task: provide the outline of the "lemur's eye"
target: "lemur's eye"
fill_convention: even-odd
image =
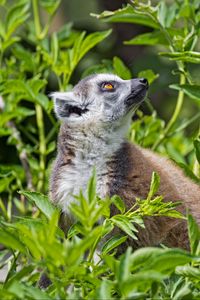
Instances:
[[[114,85],[108,82],[104,83],[103,82],[102,88],[106,90],[110,90],[114,89]]]

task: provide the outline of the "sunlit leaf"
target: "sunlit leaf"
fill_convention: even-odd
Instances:
[[[49,201],[48,197],[44,195],[37,192],[20,191],[20,194],[24,195],[29,200],[37,206],[46,217],[50,219],[53,215],[56,210],[57,212],[57,208]]]

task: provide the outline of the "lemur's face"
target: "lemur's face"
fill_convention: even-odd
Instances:
[[[122,121],[131,117],[133,113],[144,99],[148,89],[148,81],[142,78],[140,79],[123,80],[117,76],[112,74],[98,74],[89,76],[82,80],[69,92],[55,92],[53,95],[55,106],[55,111],[58,117],[70,125],[81,126],[95,124],[108,124]]]

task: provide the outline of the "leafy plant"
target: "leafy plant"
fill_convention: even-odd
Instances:
[[[138,45],[153,46],[157,51],[159,56],[167,58],[175,62],[174,68],[171,73],[179,77],[179,83],[171,84],[170,88],[174,89],[179,91],[175,107],[171,117],[167,124],[158,118],[154,109],[151,116],[139,116],[140,119],[132,125],[132,131],[130,129],[131,139],[137,142],[143,146],[150,147],[163,153],[166,153],[181,163],[182,158],[176,154],[182,149],[178,149],[174,141],[180,136],[180,132],[196,120],[199,120],[200,115],[199,111],[187,121],[185,120],[181,125],[179,117],[184,104],[184,95],[187,95],[190,99],[196,105],[196,109],[199,110],[200,91],[200,86],[194,71],[190,66],[191,64],[195,65],[199,65],[200,61],[199,44],[199,25],[200,15],[199,4],[195,1],[176,1],[172,4],[168,4],[165,0],[153,2],[154,1],[143,1],[131,0],[128,4],[121,9],[114,11],[106,11],[98,15],[93,15],[102,20],[108,22],[121,22],[138,24],[149,27],[148,32],[135,36],[131,40],[123,42],[126,45]],[[193,163],[190,169],[184,161],[179,165],[183,168],[187,175],[199,182],[199,164],[196,158],[192,158]],[[145,77],[151,82],[157,78],[159,74],[154,74],[152,70],[146,70],[141,72],[138,76]],[[198,139],[199,131],[194,135],[193,139]],[[180,142],[186,143],[186,136]],[[171,145],[175,151],[170,151]],[[182,151],[182,156],[186,154]],[[152,106],[149,110],[152,111]],[[193,175],[191,168],[193,168]]]
[[[1,267],[9,263],[9,270],[5,281],[0,290],[1,297],[8,299],[34,299],[77,298],[110,299],[130,297],[141,299],[148,297],[160,298],[173,297],[180,299],[186,295],[195,299],[200,291],[199,265],[200,261],[199,252],[199,229],[192,217],[188,215],[188,225],[191,248],[191,254],[180,249],[158,248],[148,247],[139,249],[133,252],[131,248],[127,249],[124,254],[116,258],[114,255],[121,244],[125,242],[128,236],[137,240],[135,224],[144,227],[143,216],[152,216],[163,215],[175,217],[183,217],[174,209],[179,203],[163,203],[161,196],[153,198],[159,187],[159,177],[154,172],[147,200],[138,199],[135,205],[127,212],[124,202],[118,196],[114,196],[110,199],[100,199],[96,194],[96,176],[91,177],[88,187],[86,198],[81,192],[71,207],[71,211],[77,222],[64,234],[58,226],[60,211],[52,205],[46,196],[35,192],[20,192],[39,209],[39,217],[16,217],[11,224],[2,219],[0,225],[0,241],[5,246],[1,259]],[[38,289],[38,281],[42,273],[47,274],[50,280],[50,285],[44,290]],[[110,204],[115,205],[119,211],[118,215],[110,216]],[[115,226],[121,228],[121,233],[107,238]]]

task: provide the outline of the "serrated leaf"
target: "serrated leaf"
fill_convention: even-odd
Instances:
[[[20,194],[24,195],[26,198],[36,205],[43,214],[49,219],[51,219],[56,210],[57,211],[58,211],[58,207],[57,209],[49,200],[48,197],[40,193],[36,192],[20,191]]]
[[[117,247],[126,241],[127,237],[128,236],[124,236],[119,235],[115,236],[114,236],[107,241],[106,242],[103,246],[101,251],[102,251],[103,256],[104,255],[109,253],[109,252]]]
[[[123,231],[134,239],[137,239],[137,236],[132,232],[137,232],[137,230],[134,226],[129,220],[127,217],[120,215],[116,215],[111,218],[111,219],[114,225],[115,225],[121,229]]]

